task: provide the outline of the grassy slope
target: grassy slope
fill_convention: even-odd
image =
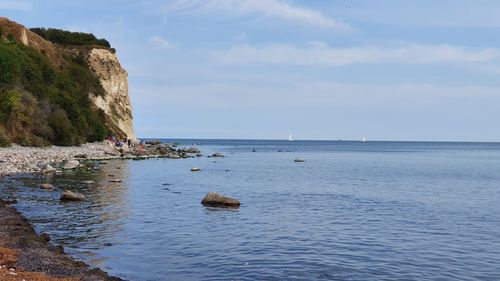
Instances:
[[[98,80],[88,68],[83,57],[65,57],[66,63],[60,66],[55,65],[42,53],[17,42],[10,37],[0,34],[0,145],[5,145],[12,142],[24,145],[33,145],[37,146],[50,144],[65,145],[73,145],[88,141],[101,140],[110,133],[104,124],[105,117],[103,112],[97,109],[90,103],[89,94],[99,95],[105,94]]]

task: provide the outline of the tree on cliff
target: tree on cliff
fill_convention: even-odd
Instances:
[[[32,145],[39,146],[51,144],[64,145],[74,145],[82,143],[101,140],[111,132],[106,126],[104,113],[90,103],[89,94],[102,95],[104,91],[97,77],[89,70],[84,59],[78,56],[66,56],[63,64],[57,65],[53,62],[42,52],[19,43],[9,34],[2,30],[0,37],[0,145],[6,145],[13,142],[25,145]],[[104,44],[110,46],[106,40],[80,34],[70,35],[64,33],[50,31],[48,36],[58,38],[63,41],[81,44],[85,42]],[[63,33],[63,37],[56,37]]]

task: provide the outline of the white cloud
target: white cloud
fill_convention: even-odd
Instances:
[[[488,63],[494,60],[500,59],[500,50],[488,48],[482,49],[474,49],[457,46],[445,45],[425,45],[411,44],[400,47],[361,47],[335,48],[320,42],[314,42],[305,47],[299,48],[295,46],[282,44],[268,45],[261,47],[257,47],[246,44],[236,46],[227,50],[214,52],[213,56],[217,61],[225,63],[248,64],[276,64],[299,65],[314,65],[319,66],[334,67],[357,64],[434,64],[457,63]]]
[[[224,12],[233,15],[240,15],[255,14],[267,17],[271,17],[317,26],[342,30],[349,30],[350,26],[342,21],[334,19],[324,15],[319,11],[304,7],[294,5],[282,0],[177,0],[165,8],[169,11],[180,10],[196,10],[206,14]]]
[[[155,35],[156,36],[152,36],[148,41],[150,41],[148,42],[162,49],[174,49],[176,46],[167,40],[159,36]]]
[[[4,9],[9,10],[29,11],[32,8],[31,3],[22,1],[0,1],[0,10]]]

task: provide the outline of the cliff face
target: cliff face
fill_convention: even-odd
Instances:
[[[127,137],[135,139],[135,135],[132,120],[132,109],[128,92],[128,86],[127,73],[122,67],[113,49],[95,45],[67,46],[53,43],[45,39],[21,25],[9,20],[10,19],[0,17],[0,40],[7,40],[12,37],[18,42],[38,51],[49,59],[54,66],[54,69],[63,69],[72,63],[68,61],[68,57],[73,58],[81,57],[85,60],[85,64],[99,81],[102,88],[102,94],[98,95],[94,92],[87,92],[88,97],[95,109],[101,109],[104,113],[104,122],[107,128],[118,137]]]
[[[128,92],[128,86],[127,73],[122,67],[116,55],[106,49],[93,48],[88,54],[88,64],[90,68],[97,76],[106,94],[102,96],[97,96],[91,95],[91,99],[96,106],[104,111],[108,118],[109,125],[117,128],[126,136],[133,139],[136,139],[132,121],[132,109]]]

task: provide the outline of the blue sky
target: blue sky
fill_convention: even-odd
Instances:
[[[132,100],[135,127],[138,137],[199,138],[252,138],[285,139],[291,131],[296,139],[360,139],[364,136],[371,140],[440,140],[500,141],[500,36],[500,1],[474,0],[435,1],[359,0],[304,1],[294,0],[224,0],[118,1],[0,0],[0,14],[30,27],[53,27],[93,33],[110,41],[129,74],[129,87]]]

